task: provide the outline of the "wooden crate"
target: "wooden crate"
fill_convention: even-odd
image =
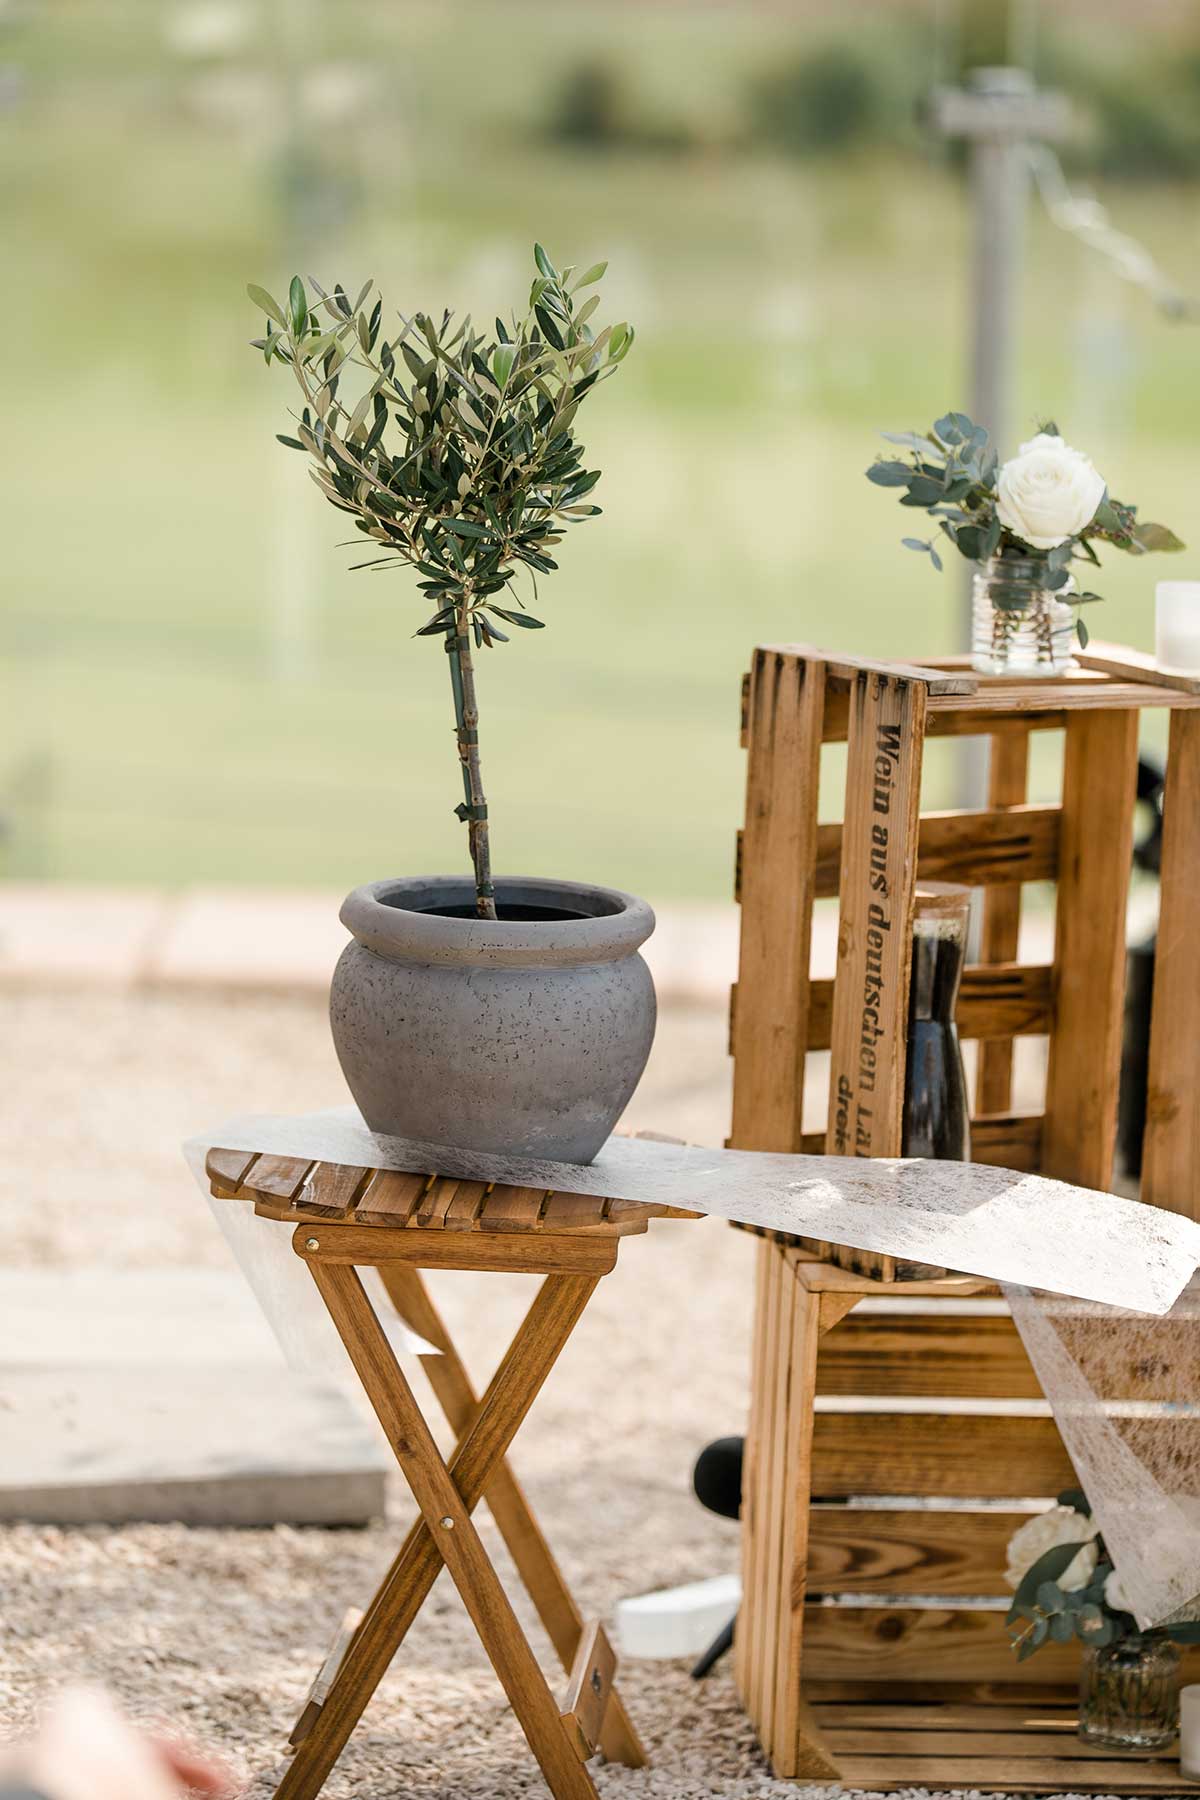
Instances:
[[[985,890],[979,960],[964,972],[959,1031],[981,1043],[972,1130],[975,1159],[1107,1189],[1114,1149],[1138,716],[1143,705],[1172,708],[1143,1199],[1200,1217],[1200,1093],[1187,1026],[1200,1010],[1200,937],[1182,926],[1200,868],[1200,683],[1162,675],[1130,651],[1099,649],[1077,674],[1041,683],[974,678],[960,660],[923,666],[871,663],[799,647],[762,647],[745,686],[742,734],[749,752],[746,819],[737,857],[743,936],[730,1033],[735,1065],[732,1143],[743,1148],[899,1154],[913,892],[918,877],[956,880]],[[1174,1760],[1093,1756],[1074,1737],[1075,1647],[1051,1646],[1017,1666],[1005,1632],[1004,1546],[1018,1522],[1075,1477],[1003,1300],[984,1283],[834,1245],[766,1238],[759,1250],[751,1409],[743,1499],[744,1597],[735,1654],[738,1688],[777,1774],[884,1789],[921,1785],[1015,1791],[1143,1792],[1185,1787]],[[977,735],[990,738],[988,807],[977,811],[920,815],[921,762],[927,737]],[[1046,966],[1022,966],[1016,956],[1022,882],[1057,882],[1055,954]],[[1031,1117],[1012,1111],[1012,1041],[1036,1033],[1050,1040],[1045,1108]],[[1066,733],[1061,804],[1030,806],[1026,794],[1030,730]],[[838,961],[833,980],[809,979],[813,901],[839,899]],[[846,740],[846,802],[840,822],[818,820],[821,746]],[[805,1135],[802,1114],[807,1053],[830,1050],[827,1130]],[[1129,1398],[1153,1398],[1154,1374],[1131,1368]]]

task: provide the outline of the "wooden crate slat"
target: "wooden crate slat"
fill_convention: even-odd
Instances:
[[[911,923],[916,872],[916,823],[919,806],[926,695],[924,684],[874,673],[857,675],[851,689],[844,831],[839,894],[838,962],[830,1018],[830,1073],[827,1144],[835,1154],[893,1156],[901,1153],[905,1033],[911,950]],[[839,1251],[837,1260],[847,1266],[888,1278],[895,1272],[894,1259],[871,1252]]]
[[[900,1495],[935,1495],[966,1498],[1012,1498],[1015,1482],[1021,1496],[1050,1497],[1079,1483],[1052,1417],[973,1416],[955,1412],[881,1413],[817,1411],[814,1423],[812,1459],[812,1491],[814,1498],[840,1498],[883,1491]]]
[[[313,1164],[311,1160],[269,1155],[262,1155],[256,1161],[248,1179],[242,1184],[252,1192],[291,1203],[299,1193]]]
[[[1026,705],[1025,695],[1015,696],[1011,690],[998,690],[979,705],[976,696],[954,696],[930,699],[924,735],[930,738],[1015,734],[1065,728],[1069,720],[1088,711],[1149,706],[1177,710],[1192,710],[1199,704],[1196,695],[1131,682],[1106,684],[1098,683],[1092,688],[1066,691],[1051,682]],[[823,744],[847,741],[849,725],[849,684],[827,681],[821,735]]]
[[[970,736],[1026,735],[1033,730],[1063,730],[1071,714],[1065,707],[1031,713],[1018,710],[1007,712],[990,710],[984,715],[961,712],[930,712],[927,721],[927,737],[937,739]]]
[[[1076,1674],[1054,1683],[1036,1682],[1027,1664],[1025,1681],[999,1684],[986,1681],[917,1679],[826,1680],[811,1670],[806,1677],[806,1692],[815,1709],[831,1705],[870,1705],[957,1706],[961,1705],[996,1706],[1052,1706],[1063,1709],[1077,1707],[1078,1685]]]
[[[1022,888],[1017,884],[994,887],[984,894],[980,924],[980,961],[985,964],[1010,963],[1018,956]],[[1030,740],[1028,734],[998,734],[991,737],[989,749],[988,800],[993,808],[1021,807],[1027,795]],[[1005,1112],[1011,1106],[1013,1047],[1011,1038],[1003,1037],[981,1042],[976,1077],[976,1111],[987,1114]],[[1062,808],[1055,834],[1055,875],[1057,871]]]
[[[922,1682],[953,1681],[984,1682],[1000,1686],[1029,1679],[1029,1665],[1018,1663],[1004,1627],[1005,1611],[966,1607],[808,1604],[805,1623],[806,1669],[820,1672],[822,1679],[855,1682],[912,1680]],[[1040,1678],[1047,1682],[1075,1683],[1078,1674],[1079,1646],[1048,1643],[1038,1652]]]
[[[937,1302],[899,1302],[904,1311],[889,1311],[887,1302],[867,1300],[855,1308],[822,1342],[816,1391],[823,1396],[969,1397],[1041,1400],[1042,1390],[1011,1317],[949,1311]]]
[[[972,1702],[937,1696],[907,1702],[881,1699],[813,1701],[813,1711],[817,1722],[825,1729],[874,1729],[931,1730],[955,1732],[973,1729],[1049,1732],[1075,1734],[1079,1709],[1075,1700]]]
[[[1149,683],[1158,687],[1174,688],[1186,693],[1200,696],[1200,677],[1168,671],[1158,668],[1153,657],[1124,646],[1107,643],[1092,639],[1086,649],[1076,651],[1076,659],[1083,668],[1122,678]]]
[[[775,1674],[781,1599],[782,1544],[787,1394],[789,1374],[786,1347],[790,1342],[790,1324],[796,1284],[789,1279],[785,1261],[776,1246],[769,1246],[766,1353],[767,1402],[763,1425],[762,1500],[759,1523],[763,1532],[762,1589],[751,1604],[758,1645],[760,1731],[769,1756],[775,1754]]]
[[[797,1149],[802,1131],[804,1060],[808,1034],[807,1001],[819,781],[820,738],[825,676],[821,663],[762,649],[756,652],[747,700],[748,754],[736,1016],[731,1019],[731,1048],[735,1060],[731,1144],[743,1148],[788,1151]]]
[[[1133,711],[1107,711],[1073,716],[1067,728],[1063,780],[1063,808],[1055,944],[1056,998],[1049,1053],[1042,1160],[1044,1174],[1105,1191],[1111,1185],[1121,1044],[1126,953],[1126,916],[1135,800],[1138,715]]]
[[[997,1302],[962,1301],[960,1311],[931,1300],[927,1303],[866,1299],[822,1341],[817,1393],[829,1396],[880,1395],[1041,1399],[1042,1391],[1012,1318],[990,1313]],[[1131,1344],[1120,1371],[1114,1366],[1121,1339],[1116,1336],[1110,1356],[1111,1400],[1176,1401],[1181,1393],[1200,1393],[1200,1335],[1192,1318],[1158,1322],[1152,1359]]]
[[[1177,1765],[1161,1760],[1137,1762],[1095,1760],[1094,1764],[1047,1757],[1025,1758],[1015,1748],[1011,1759],[973,1759],[970,1755],[933,1757],[895,1755],[846,1757],[840,1764],[844,1784],[857,1789],[883,1791],[912,1788],[939,1790],[956,1787],[978,1789],[982,1784],[999,1793],[1057,1794],[1082,1791],[1100,1795],[1172,1792],[1196,1794],[1196,1785],[1181,1778]]]
[[[1053,969],[1048,965],[995,965],[971,964],[964,970],[956,1018],[961,1039],[1047,1034],[1052,1023]],[[834,981],[824,977],[810,982],[808,1049],[822,1050],[831,1048]]]
[[[967,711],[944,711],[931,706],[927,711],[925,735],[930,738],[1009,734],[1024,737],[1032,730],[1063,729],[1068,716],[1067,710],[1062,705],[1037,712],[1014,709],[1005,712],[989,709],[985,716]],[[827,680],[821,732],[822,743],[846,742],[849,731],[849,682]]]
[[[883,1282],[813,1257],[812,1253],[789,1243],[784,1251],[799,1278],[810,1290],[829,1294],[867,1296],[895,1294],[915,1298],[953,1298],[994,1297],[1000,1292],[996,1286],[976,1276],[955,1274],[905,1278],[902,1283]]]
[[[1144,1140],[1141,1197],[1151,1203],[1194,1218],[1200,1218],[1200,936],[1195,922],[1196,898],[1200,890],[1200,714],[1179,711],[1171,719],[1165,794],[1156,965],[1152,1004],[1146,1131]]]
[[[1031,681],[1023,686],[983,683],[975,694],[930,696],[930,712],[939,722],[947,719],[970,720],[976,733],[991,731],[994,715],[1035,719],[1063,711],[1073,718],[1099,711],[1133,712],[1141,708],[1193,708],[1200,704],[1200,696],[1175,688],[1138,681],[1103,681],[1084,676]]]
[[[918,879],[960,882],[973,886],[997,886],[1007,893],[1007,884],[1053,879],[1057,873],[1060,807],[1032,805],[970,812],[924,813],[918,823]],[[816,898],[831,898],[838,894],[843,826],[837,822],[818,825],[817,839]],[[1006,957],[992,956],[985,960],[1010,960],[1016,954],[1016,941]],[[1027,739],[1012,740],[1016,748],[1027,749]]]
[[[978,692],[979,678],[969,667],[888,661],[850,654],[804,643],[767,644],[761,648],[766,652],[787,657],[798,657],[821,665],[832,678],[850,683],[861,675],[880,674],[888,677],[897,676],[925,687],[930,694],[968,697]]]
[[[806,1290],[780,1255],[784,1280],[794,1299],[789,1319],[785,1315],[784,1367],[783,1372],[786,1415],[782,1462],[775,1474],[782,1495],[779,1598],[772,1762],[781,1775],[804,1772],[808,1733],[801,1679],[806,1588],[794,1573],[807,1567],[810,1510],[806,1502],[813,1429],[812,1393],[821,1331],[821,1297]],[[818,1761],[812,1772],[828,1775]]]
[[[757,1245],[755,1253],[755,1292],[751,1344],[750,1408],[744,1447],[741,1507],[741,1572],[743,1599],[736,1622],[733,1649],[735,1682],[743,1705],[757,1724],[760,1714],[758,1655],[759,1641],[754,1609],[764,1588],[762,1561],[764,1540],[763,1517],[763,1444],[765,1439],[768,1384],[765,1371],[769,1344],[768,1294],[772,1244],[766,1239]]]
[[[1039,1731],[1027,1727],[1018,1731],[975,1729],[969,1739],[970,1760],[1000,1757],[1022,1759],[1052,1757],[1074,1762],[1102,1763],[1126,1767],[1131,1760],[1136,1765],[1147,1759],[1136,1756],[1127,1758],[1082,1742],[1076,1734],[1074,1725],[1064,1722],[1062,1728]],[[889,1727],[834,1727],[827,1730],[827,1740],[841,1763],[848,1756],[863,1755],[962,1757],[964,1746],[956,1742],[955,1728],[948,1723],[945,1728]]]
[[[983,1164],[1009,1168],[1022,1172],[1036,1172],[1040,1169],[1044,1122],[1041,1114],[1025,1113],[1003,1113],[973,1118],[971,1122],[971,1160]],[[985,1050],[999,1051],[1004,1045],[985,1041],[980,1047],[981,1057]],[[996,1091],[1001,1091],[1002,1086],[997,1075]]]
[[[971,1122],[971,1160],[978,1163],[1009,1168],[1019,1172],[1037,1172],[1041,1165],[1042,1114],[1009,1113],[973,1118]],[[805,1154],[824,1154],[826,1147],[826,1132],[822,1130],[803,1133],[800,1149]]]
[[[940,1508],[914,1508],[907,1510],[858,1509],[851,1505],[814,1505],[809,1512],[807,1587],[812,1594],[939,1595],[955,1598],[1001,1597],[1007,1593],[1004,1577],[1007,1544],[1014,1531],[1031,1516],[1027,1511],[982,1510],[958,1512]]]

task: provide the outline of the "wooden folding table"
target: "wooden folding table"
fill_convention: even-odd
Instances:
[[[364,1613],[347,1614],[290,1736],[295,1753],[276,1791],[276,1800],[314,1800],[444,1565],[449,1570],[555,1800],[597,1800],[585,1761],[595,1750],[633,1767],[644,1763],[642,1747],[613,1683],[616,1659],[599,1622],[586,1626],[506,1458],[509,1446],[601,1278],[614,1267],[621,1238],[645,1231],[651,1217],[695,1217],[663,1206],[217,1149],[209,1152],[205,1167],[214,1196],[250,1202],[259,1215],[294,1223],[293,1248],[308,1267],[419,1506],[420,1515]],[[423,1268],[542,1274],[545,1280],[481,1400],[420,1276]],[[421,1359],[435,1394],[458,1440],[445,1462],[355,1269],[373,1265],[403,1320],[438,1351]],[[563,1701],[554,1699],[471,1518],[479,1499],[485,1498],[568,1678]]]

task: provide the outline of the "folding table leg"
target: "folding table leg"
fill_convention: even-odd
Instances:
[[[596,1287],[599,1277],[557,1275],[547,1277],[491,1382],[472,1425],[458,1445],[448,1467],[439,1463],[458,1500],[437,1512],[432,1530],[425,1516],[415,1524],[357,1630],[321,1710],[277,1788],[275,1800],[314,1800],[436,1579],[462,1516],[474,1537],[467,1514],[476,1505]],[[386,1403],[388,1384],[402,1385],[427,1444],[433,1441],[353,1269],[310,1261],[310,1267],[376,1410]],[[562,1744],[569,1742],[539,1669],[542,1705],[535,1704],[539,1739],[548,1736],[556,1777],[542,1764],[557,1800],[593,1800],[594,1788],[572,1751],[568,1769],[548,1728],[547,1700]],[[402,1427],[389,1408],[384,1424],[407,1476],[412,1458],[408,1418]],[[529,1734],[523,1700],[514,1709]],[[436,1522],[447,1515],[457,1521],[449,1530]]]
[[[509,1463],[501,1460],[489,1480],[484,1498],[565,1671],[570,1675],[584,1634],[585,1621]],[[379,1267],[384,1286],[406,1323],[441,1352],[422,1360],[425,1373],[452,1429],[460,1436],[468,1429],[479,1405],[470,1376],[416,1266],[392,1261]],[[606,1758],[633,1767],[645,1766],[645,1752],[615,1686],[610,1693],[598,1743]]]

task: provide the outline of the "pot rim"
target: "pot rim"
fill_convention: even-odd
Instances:
[[[619,961],[634,955],[654,930],[655,916],[647,902],[622,891],[593,884],[536,877],[496,877],[497,898],[520,904],[580,908],[582,916],[549,920],[492,920],[448,917],[428,910],[431,906],[474,902],[474,878],[464,875],[397,877],[364,884],[347,895],[338,916],[360,946],[390,960],[421,964],[447,963],[497,967],[561,966]]]

